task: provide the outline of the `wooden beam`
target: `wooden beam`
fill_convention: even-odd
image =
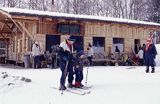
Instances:
[[[0,34],[5,41],[7,42],[8,41],[6,37],[7,36],[4,36],[1,32]]]
[[[0,31],[0,33],[11,34],[13,32],[9,31],[4,30]]]
[[[0,21],[0,22],[5,23],[14,23],[12,21],[7,19],[8,20],[3,20],[5,19],[1,20]]]
[[[0,30],[3,30],[5,24],[3,22],[3,24]]]
[[[22,52],[24,55],[25,51],[25,31],[23,31],[22,36]],[[24,21],[23,24],[24,26]],[[24,30],[24,29],[23,28],[23,30]]]
[[[38,16],[36,17],[23,16],[13,16],[11,17],[15,20],[23,19],[21,20],[39,20],[39,17]]]
[[[18,22],[18,23],[27,34],[31,39],[34,39],[34,37],[25,27],[21,22]],[[22,31],[22,33],[23,33],[23,32]]]
[[[5,12],[2,10],[0,10],[0,13],[4,14],[2,15],[9,17],[7,18],[11,18],[11,15],[10,14]]]

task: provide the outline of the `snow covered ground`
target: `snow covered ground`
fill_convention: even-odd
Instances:
[[[34,69],[16,69],[0,68],[0,73],[5,72],[9,73],[9,75],[16,76],[22,76],[27,78],[31,78],[32,82],[27,83],[20,81],[14,82],[18,85],[9,90],[9,87],[1,88],[1,85],[7,81],[2,81],[1,77],[0,84],[0,104],[160,104],[160,67],[156,67],[156,73],[150,74],[152,73],[145,73],[145,67],[134,67],[131,69],[127,69],[130,67],[126,66],[117,66],[113,67],[107,66],[96,66],[94,67],[90,67],[88,71],[89,71],[88,78],[88,85],[92,85],[94,86],[90,89],[92,93],[81,96],[83,95],[78,95],[67,92],[65,92],[62,96],[60,91],[52,89],[52,86],[59,87],[60,70],[56,69],[53,70],[49,69],[40,69],[42,70]],[[84,70],[84,77],[86,74],[86,67]],[[3,89],[8,88],[8,91]],[[85,77],[84,80],[85,82]]]

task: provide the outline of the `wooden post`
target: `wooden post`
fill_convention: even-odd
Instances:
[[[16,63],[18,59],[17,56],[17,46],[18,42],[17,37],[17,32],[16,30],[15,37],[15,49],[16,59]]]
[[[19,26],[21,26],[23,30],[22,33],[25,32],[26,32],[26,34],[30,37],[32,38],[30,39],[34,39],[34,36],[30,33],[29,32],[25,27],[25,26],[24,22],[23,24],[20,22],[17,23],[21,25]]]
[[[25,31],[23,31],[22,36],[22,56],[25,52]],[[23,26],[25,26],[25,23],[23,21]]]

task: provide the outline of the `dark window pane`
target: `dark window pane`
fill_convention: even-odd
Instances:
[[[58,33],[67,34],[69,33],[69,26],[65,24],[59,24],[58,29]]]
[[[80,26],[78,25],[70,25],[70,34],[80,34]]]
[[[104,47],[105,43],[105,38],[103,37],[93,37],[93,46],[98,47]]]
[[[70,35],[76,34],[80,34],[80,25],[76,24],[58,24],[58,33],[67,34],[72,34]]]

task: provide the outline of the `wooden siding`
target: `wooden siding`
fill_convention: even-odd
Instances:
[[[113,44],[113,38],[115,37],[120,38],[124,38],[124,51],[127,52],[132,52],[131,48],[132,46],[133,48],[135,39],[140,39],[140,41],[141,45],[146,42],[149,32],[153,31],[160,30],[160,27],[136,25],[130,24],[132,25],[127,24],[113,23],[109,22],[83,21],[84,20],[78,21],[73,21],[62,19],[39,18],[37,18],[39,17],[16,16],[13,16],[13,18],[17,23],[19,22],[24,26],[20,28],[24,31],[19,31],[15,34],[11,34],[14,36],[12,38],[10,37],[11,44],[9,44],[9,58],[15,60],[23,60],[23,55],[27,53],[31,53],[31,49],[33,41],[35,40],[39,42],[41,48],[42,54],[45,50],[46,42],[46,34],[59,35],[61,35],[61,42],[66,39],[69,35],[64,35],[57,33],[57,24],[60,23],[72,23],[79,24],[81,27],[81,31],[80,35],[85,37],[84,38],[84,50],[87,50],[88,43],[93,43],[93,37],[104,37],[105,39],[105,53],[108,54],[111,52]],[[0,28],[1,28],[3,24],[1,22],[0,24]],[[32,38],[33,35],[33,40]],[[12,48],[14,47],[15,49]]]

